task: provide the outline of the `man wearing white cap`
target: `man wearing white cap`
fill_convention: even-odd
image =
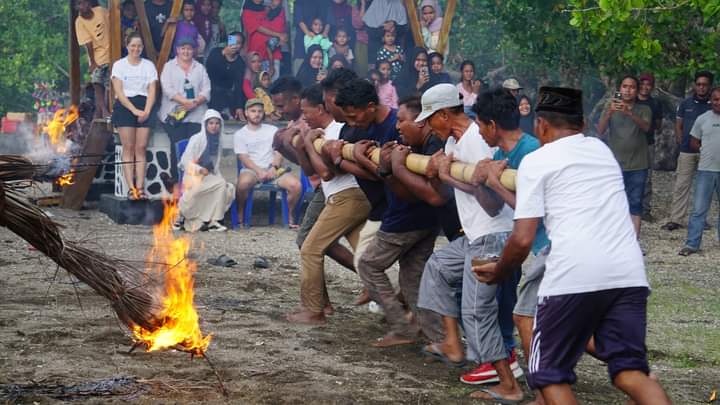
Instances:
[[[510,91],[511,94],[517,98],[519,96],[519,92],[523,89],[515,78],[510,78],[508,79],[507,79],[503,82],[502,87]]]
[[[475,197],[473,186],[453,179],[450,175],[449,165],[455,159],[472,164],[484,159],[492,159],[492,151],[479,132],[479,127],[464,114],[463,102],[456,87],[449,84],[439,84],[426,91],[422,97],[422,112],[415,121],[425,121],[442,140],[446,141],[445,155],[440,152],[433,155],[426,174],[439,189],[442,182],[455,188],[455,198],[460,219],[465,235],[453,241],[432,255],[425,266],[420,289],[418,307],[433,311],[442,315],[446,336],[443,342],[431,344],[423,349],[424,354],[437,358],[452,366],[464,365],[463,347],[458,336],[458,318],[462,315],[463,327],[468,346],[467,359],[480,363],[482,368],[494,368],[492,377],[475,384],[500,382],[491,389],[475,392],[470,396],[482,399],[518,401],[524,396],[511,369],[498,320],[497,286],[479,282],[471,270],[472,260],[491,259],[500,255],[512,226],[512,211],[506,204],[492,212],[486,212]],[[462,301],[459,307],[456,297],[462,291]]]

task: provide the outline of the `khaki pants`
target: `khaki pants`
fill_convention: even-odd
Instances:
[[[351,188],[335,194],[329,197],[324,208],[301,247],[300,253],[301,259],[301,301],[304,308],[312,312],[320,313],[329,302],[325,283],[324,264],[324,256],[327,249],[333,242],[344,236],[354,250],[357,244],[360,231],[370,211],[370,205],[365,195],[360,188]]]
[[[670,221],[679,224],[685,224],[687,219],[688,212],[694,175],[697,170],[699,159],[699,153],[687,153],[681,152],[678,158],[676,172],[676,176],[673,189],[673,195],[671,209]]]
[[[358,243],[354,252],[353,264],[358,270],[360,258],[374,239],[383,221],[375,221],[367,220],[360,231],[359,236]]]
[[[418,325],[411,322],[397,296],[395,290],[386,273],[395,261],[399,261],[399,287],[410,309],[420,323],[435,319],[436,329],[440,324],[440,318],[427,310],[421,310],[424,314],[418,312],[417,303],[420,284],[425,264],[432,253],[434,248],[437,231],[433,229],[422,230],[400,233],[390,233],[379,230],[372,242],[360,259],[358,273],[369,292],[370,298],[379,303],[382,307],[391,330],[395,335],[407,338],[415,338],[419,330]]]

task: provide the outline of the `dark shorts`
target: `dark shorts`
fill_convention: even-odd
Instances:
[[[642,204],[646,181],[648,174],[648,169],[642,170],[622,171],[626,194],[628,199],[630,214],[636,216],[641,216],[643,211]]]
[[[114,127],[118,128],[123,127],[146,128],[154,126],[155,112],[151,111],[150,116],[147,120],[141,123],[138,122],[137,117],[117,100],[114,103],[111,121]],[[146,97],[138,95],[129,98],[129,100],[137,109],[144,110],[146,103]]]
[[[645,287],[632,287],[593,292],[544,297],[539,300],[531,345],[531,355],[528,364],[529,371],[528,382],[531,388],[537,389],[554,384],[573,384],[576,380],[574,369],[591,337],[595,338],[596,357],[607,363],[608,371],[611,381],[621,372],[627,370],[637,370],[649,374],[645,342],[646,330],[646,308],[649,289]]]

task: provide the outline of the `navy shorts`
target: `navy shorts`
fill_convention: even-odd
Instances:
[[[645,342],[646,332],[646,309],[649,292],[648,287],[632,287],[584,293],[544,297],[539,300],[531,345],[531,355],[528,364],[529,371],[528,382],[531,388],[537,389],[554,384],[573,384],[576,380],[574,369],[591,337],[595,338],[596,357],[607,363],[608,371],[611,381],[621,372],[627,370],[637,370],[649,374]]]
[[[642,215],[643,211],[642,201],[643,199],[646,181],[648,174],[648,169],[642,170],[622,171],[626,194],[628,199],[630,214],[636,216]]]
[[[149,118],[145,122],[140,123],[135,115],[117,100],[114,103],[111,119],[113,126],[117,128],[124,127],[145,128],[154,126],[155,114],[155,110],[151,111]],[[147,100],[145,96],[138,95],[128,98],[128,99],[137,109],[144,110]]]

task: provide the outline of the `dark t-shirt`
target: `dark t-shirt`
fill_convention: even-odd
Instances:
[[[677,118],[682,120],[682,126],[683,134],[679,152],[688,153],[698,153],[690,149],[690,132],[697,117],[711,109],[710,100],[703,100],[699,99],[695,96],[691,96],[682,101],[679,105],[677,111]]]
[[[368,180],[356,177],[359,187],[362,189],[371,205],[371,210],[367,220],[376,221],[381,221],[387,206],[384,184],[379,181]],[[344,125],[340,133],[340,139],[351,143],[355,143],[361,140],[370,139],[366,130],[348,125]]]
[[[386,184],[385,191],[388,207],[382,219],[382,223],[380,229],[385,232],[394,233],[408,232],[413,231],[433,228],[437,226],[437,217],[435,208],[424,202],[408,202],[401,199]],[[396,128],[397,118],[397,110],[391,109],[385,120],[380,124],[373,124],[368,129],[368,134],[371,139],[375,139],[381,144],[391,141],[400,141],[400,137]]]
[[[230,109],[244,108],[246,98],[242,89],[246,66],[241,56],[239,56],[233,61],[228,61],[222,53],[223,48],[217,47],[212,50],[208,56],[205,66],[211,83],[211,90],[213,93],[222,92],[229,94]],[[211,99],[212,100],[216,96],[212,96]]]
[[[452,241],[461,236],[462,236],[462,225],[461,225],[454,197],[454,194],[443,206],[435,208],[436,214],[444,234],[448,240]],[[432,134],[420,150],[412,150],[416,153],[431,156],[439,150],[444,150],[445,142]]]
[[[643,100],[637,99],[637,104],[647,105],[651,110],[652,114],[652,118],[650,124],[650,130],[646,134],[648,145],[655,145],[655,131],[662,128],[656,128],[655,124],[658,119],[662,119],[663,115],[663,111],[662,104],[659,100],[649,96],[647,100]]]
[[[157,5],[152,2],[152,0],[146,0],[145,5],[146,14],[155,49],[159,52],[162,45],[162,33],[163,27],[167,19],[170,17],[171,13],[172,2],[166,0],[163,5]]]

